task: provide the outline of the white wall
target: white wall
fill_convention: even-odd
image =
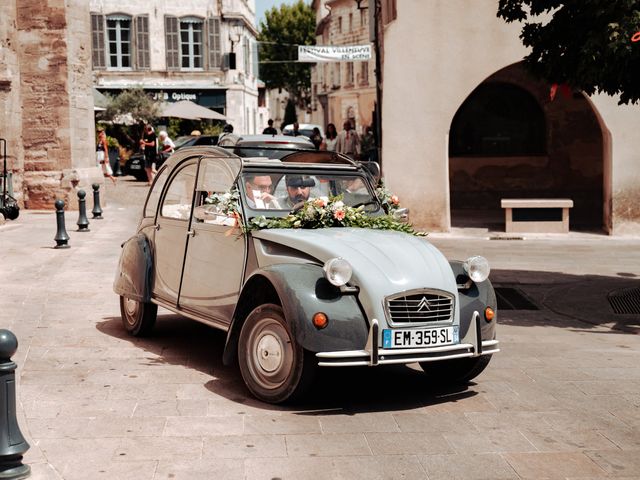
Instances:
[[[403,205],[410,207],[412,221],[418,226],[431,230],[446,230],[450,228],[448,163],[448,134],[453,116],[464,100],[478,84],[497,70],[521,60],[526,53],[518,38],[519,25],[508,24],[496,17],[497,5],[496,0],[402,0],[398,5],[398,18],[386,27],[384,43],[383,138],[383,169],[388,186],[400,196]]]

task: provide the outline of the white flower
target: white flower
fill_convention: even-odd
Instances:
[[[341,201],[336,201],[338,202],[334,202],[332,206],[332,210],[334,211],[342,209],[344,207],[344,203]]]

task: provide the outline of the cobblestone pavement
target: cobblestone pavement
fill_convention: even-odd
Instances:
[[[615,239],[597,235],[544,236],[522,241],[494,241],[460,232],[429,237],[445,254],[464,259],[469,253],[486,255],[493,267],[492,279],[497,286],[518,288],[537,309],[499,311],[501,352],[495,355],[488,369],[467,388],[447,389],[428,386],[417,366],[326,370],[306,403],[285,407],[268,406],[253,399],[245,389],[238,368],[221,365],[225,334],[161,310],[155,334],[146,340],[127,337],[120,325],[118,300],[111,288],[121,243],[133,233],[147,186],[121,178],[116,187],[106,186],[111,202],[104,210],[104,220],[92,220],[89,233],[74,233],[77,211],[66,215],[71,249],[54,250],[55,216],[50,212],[22,211],[19,219],[1,226],[0,328],[10,328],[18,337],[18,405],[20,426],[31,447],[24,460],[32,467],[32,479],[311,479],[467,479],[640,479],[640,351],[638,315],[614,315],[605,296],[612,290],[640,286],[640,238]]]

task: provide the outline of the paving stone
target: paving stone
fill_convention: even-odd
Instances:
[[[365,436],[374,455],[407,455],[434,454],[455,453],[455,451],[443,434],[437,433],[403,433],[366,433]]]
[[[151,460],[190,460],[194,461],[202,458],[202,448],[203,442],[201,438],[195,436],[190,438],[180,437],[133,437],[120,439],[118,445],[110,459],[115,462],[125,462]]]
[[[461,454],[459,455],[423,455],[419,457],[421,462],[427,473],[429,480],[517,480],[520,478],[500,454]]]
[[[388,413],[369,413],[371,414],[343,415],[342,414],[321,416],[319,420],[323,433],[354,433],[377,432],[398,432],[400,429],[392,414]]]
[[[168,417],[163,435],[167,437],[186,437],[201,436],[224,435],[239,435],[243,433],[243,424],[244,420],[243,416],[222,416],[214,417],[201,415],[194,417],[185,416],[177,417]]]
[[[344,456],[371,455],[371,450],[368,445],[364,434],[359,433],[357,434],[318,434],[286,435],[285,438],[288,457],[307,456],[331,456],[329,457]]]
[[[277,415],[246,415],[244,418],[244,434],[312,434],[321,433],[320,423],[318,419],[314,417]]]
[[[287,450],[285,442],[285,436],[281,435],[231,435],[225,432],[225,435],[214,437],[205,437],[204,441],[203,458],[207,459],[214,458],[264,458],[287,457]]]
[[[158,464],[154,480],[245,480],[244,464],[242,459],[226,459],[216,458],[214,459],[206,459],[191,461],[185,461],[179,460],[167,461],[161,460]]]
[[[640,449],[634,450],[602,450],[586,452],[584,453],[601,467],[608,475],[616,477],[619,476],[634,476],[640,479]]]
[[[600,467],[590,458],[584,453],[507,453],[503,455],[506,460],[522,479],[564,479],[568,476],[599,476],[605,473],[604,469]]]

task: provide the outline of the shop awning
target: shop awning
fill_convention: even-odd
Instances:
[[[187,100],[170,103],[163,104],[161,116],[166,117],[171,117],[196,120],[204,119],[223,120],[227,119],[224,115]]]

